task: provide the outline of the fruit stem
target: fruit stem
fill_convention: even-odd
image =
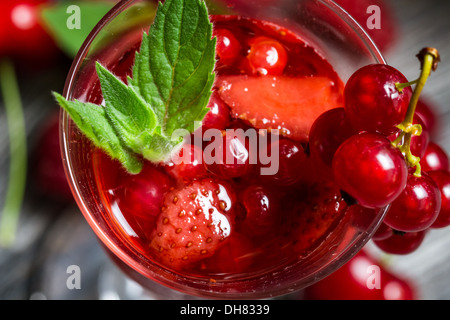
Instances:
[[[419,79],[416,79],[416,80],[404,83],[396,83],[395,85],[397,89],[401,94],[403,90],[404,89],[418,83],[419,81]]]
[[[416,107],[423,89],[432,71],[436,70],[438,60],[440,60],[438,51],[433,48],[423,48],[417,56],[422,64],[421,70],[421,74],[416,84],[407,112],[405,119],[402,123],[406,126],[413,124],[413,119],[415,112]]]
[[[403,132],[400,136],[404,139],[403,145],[398,148],[405,154],[405,157],[410,167],[416,167],[415,176],[420,177],[421,173],[420,158],[413,156],[410,149],[412,136],[420,136],[422,132],[422,127],[419,125],[414,125],[413,123],[416,107],[423,89],[432,71],[435,71],[440,58],[438,50],[433,48],[423,48],[417,56],[421,63],[421,72],[420,76],[417,80],[407,83],[410,84],[416,84],[408,108],[404,121],[397,127]],[[396,84],[399,92],[406,87],[401,84]],[[397,142],[398,138],[395,142]]]
[[[14,241],[26,183],[27,159],[26,133],[24,116],[22,104],[14,66],[10,60],[6,59],[0,61],[0,89],[3,97],[8,127],[10,155],[9,178],[6,195],[1,217],[0,228],[0,245],[7,247],[11,245]]]

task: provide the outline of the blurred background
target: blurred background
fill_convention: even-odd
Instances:
[[[0,249],[0,299],[180,299],[186,297],[155,285],[155,290],[145,290],[123,276],[110,261],[78,209],[69,191],[62,167],[58,136],[58,108],[51,95],[51,91],[62,92],[74,55],[84,39],[101,16],[118,1],[105,0],[52,1],[48,0],[2,0],[0,6],[0,81],[2,85],[0,96],[0,208],[7,207],[18,212],[17,232],[12,242],[5,238]],[[442,60],[436,72],[432,74],[422,95],[429,106],[436,124],[432,138],[450,153],[450,19],[450,2],[446,0],[405,0],[387,1],[374,0],[354,1],[338,0],[364,27],[369,16],[365,10],[373,3],[381,8],[381,30],[368,30],[390,65],[399,69],[409,79],[416,79],[420,71],[416,54],[424,47],[436,47],[440,52]],[[414,293],[414,299],[450,299],[450,233],[448,229],[430,231],[418,250],[406,256],[386,256],[370,242],[364,249],[371,257],[373,263],[379,265],[391,276],[402,280]],[[57,31],[69,28],[67,17],[77,13],[69,8],[73,3],[83,10],[80,30],[74,24],[69,43],[64,41],[68,35]],[[67,268],[74,265],[81,269],[81,288],[69,289],[66,282],[70,274]],[[14,226],[14,218],[9,222],[2,216],[0,228]],[[304,291],[281,299],[302,299],[306,297]],[[41,5],[48,6],[45,23],[39,19],[42,9]],[[355,280],[349,274],[343,274],[345,284]],[[22,105],[23,114],[13,106]],[[18,189],[10,194],[11,186]],[[335,287],[337,294],[343,288]]]

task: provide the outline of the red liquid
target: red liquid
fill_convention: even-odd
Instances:
[[[233,214],[234,219],[232,231],[214,255],[183,267],[182,273],[209,279],[223,279],[261,273],[289,264],[303,258],[319,248],[325,239],[329,238],[336,226],[346,220],[347,205],[340,197],[337,201],[341,209],[334,215],[324,212],[314,213],[317,193],[326,194],[321,200],[327,201],[326,196],[335,194],[328,189],[324,190],[324,183],[317,178],[309,162],[305,161],[303,165],[304,172],[298,180],[286,186],[281,186],[268,183],[255,172],[240,177],[220,180],[230,185],[236,197]],[[95,177],[103,205],[107,208],[111,228],[146,257],[160,264],[158,253],[149,246],[162,203],[155,186],[165,185],[160,190],[167,190],[178,183],[166,171],[164,166],[156,166],[147,162],[143,172],[135,177],[126,173],[117,162],[110,159],[100,151],[93,148],[91,154]],[[224,63],[219,60],[216,71],[219,79],[223,76],[238,76],[265,77],[258,75],[250,75],[245,60],[251,39],[260,36],[269,37],[279,42],[287,52],[287,62],[280,76],[294,78],[326,77],[335,84],[332,90],[333,99],[340,102],[342,90],[342,83],[330,64],[298,36],[285,29],[268,23],[233,17],[215,17],[214,22],[215,29],[226,29],[234,35],[241,45],[238,56],[231,62]],[[270,196],[276,199],[276,214],[271,223],[263,233],[251,232],[252,228],[246,218],[250,209],[243,204],[241,196],[245,188],[251,184],[262,185]],[[99,57],[104,65],[124,80],[131,74],[135,51],[139,48],[139,38],[134,33],[124,44],[130,48],[118,57],[110,58],[107,51]],[[78,87],[79,92],[78,97],[97,104],[102,102],[101,90],[93,69],[93,74],[86,75],[85,87]],[[251,127],[251,122],[234,118],[229,127]],[[295,141],[302,147],[306,147],[307,141]],[[130,190],[147,190],[137,194],[130,193]],[[217,179],[213,174],[209,173],[212,178]]]

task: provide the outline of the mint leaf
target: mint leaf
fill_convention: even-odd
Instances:
[[[193,132],[195,121],[201,121],[209,110],[206,106],[209,100],[214,79],[215,51],[216,40],[212,38],[212,28],[204,2],[199,0],[186,0],[182,1],[168,0],[164,5],[160,3],[157,15],[148,36],[144,36],[140,52],[137,56],[132,78],[129,82],[143,97],[153,107],[164,134],[168,137],[177,129],[186,129]]]
[[[111,10],[114,4],[110,2],[103,1],[92,2],[91,1],[66,1],[44,6],[41,12],[41,16],[45,26],[59,47],[70,57],[75,57],[83,43],[95,26],[107,12]],[[67,26],[71,19],[79,18],[80,22],[79,28],[74,28]],[[73,16],[78,13],[70,10],[71,6],[79,10],[79,17]]]
[[[141,49],[137,54],[131,76],[126,84],[97,62],[96,67],[105,103],[104,107],[77,101],[68,101],[57,93],[55,96],[61,107],[67,111],[77,126],[98,147],[106,151],[111,157],[119,160],[130,173],[136,174],[143,168],[139,159],[144,158],[156,163],[169,160],[172,154],[181,148],[183,136],[193,132],[197,121],[201,121],[209,110],[208,105],[214,80],[215,53],[216,39],[212,39],[212,28],[205,3],[200,0],[166,0],[164,4],[159,4],[155,19],[148,34],[143,33]]]
[[[136,174],[140,172],[142,168],[142,163],[138,159],[122,142],[111,125],[106,115],[105,108],[91,103],[84,103],[77,101],[68,101],[63,97],[57,93],[53,93],[58,103],[63,107],[80,130],[98,147],[104,150],[111,157],[120,161],[127,170],[128,172]]]
[[[103,95],[105,102],[105,111],[117,132],[128,147],[136,153],[142,154],[150,143],[157,124],[156,116],[151,107],[138,95],[128,86],[97,62],[96,69],[99,77]]]

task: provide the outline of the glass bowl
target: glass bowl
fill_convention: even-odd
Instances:
[[[287,265],[278,265],[264,272],[214,280],[209,277],[193,276],[169,270],[146,256],[121,232],[116,228],[96,182],[96,177],[93,170],[91,146],[71,120],[66,112],[62,111],[60,117],[60,127],[62,156],[67,176],[74,196],[83,215],[113,260],[117,262],[124,272],[145,287],[150,287],[155,282],[186,294],[205,298],[228,299],[254,299],[281,296],[309,286],[335,271],[352,257],[366,244],[381,222],[387,209],[380,209],[372,216],[359,219],[351,216],[337,226],[334,232],[313,252]],[[360,26],[342,9],[331,0],[287,0],[273,1],[208,0],[209,14],[223,14],[240,15],[270,21],[286,27],[299,34],[321,54],[334,68],[344,82],[359,68],[368,64],[385,62],[377,47]],[[100,21],[85,42],[74,61],[66,82],[63,94],[67,99],[89,100],[90,89],[95,81],[95,61],[100,61],[105,65],[113,66],[138,39],[151,23],[156,9],[156,1],[134,0],[122,0]]]

